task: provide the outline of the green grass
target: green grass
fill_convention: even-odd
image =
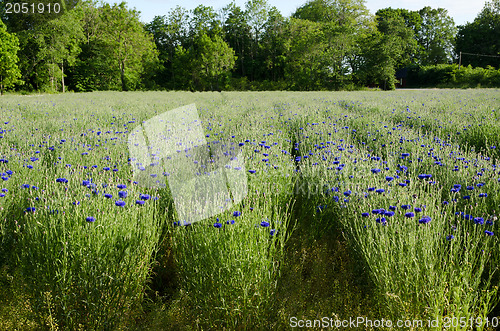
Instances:
[[[494,318],[498,314],[499,254],[498,210],[500,203],[498,174],[499,89],[464,90],[329,92],[247,92],[200,93],[172,92],[97,93],[33,96],[6,95],[0,99],[0,157],[1,188],[6,190],[0,198],[0,303],[0,329],[140,329],[177,330],[208,329],[287,329],[292,317],[305,320],[328,318],[343,320],[351,318],[428,320],[450,318]],[[188,226],[176,226],[177,215],[169,188],[146,188],[134,183],[127,145],[128,134],[139,124],[161,113],[195,102],[208,142],[224,140],[242,152],[248,180],[248,196],[227,211]],[[120,191],[127,191],[124,208],[114,205]],[[135,204],[141,193],[152,197],[142,205]],[[425,216],[432,218],[428,224],[418,222]],[[456,183],[461,185],[459,192],[451,192]],[[56,178],[67,178],[68,182],[57,182]],[[385,215],[372,213],[383,208]],[[431,174],[432,178],[419,178],[423,174]]]

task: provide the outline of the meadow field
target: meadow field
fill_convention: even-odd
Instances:
[[[494,330],[500,326],[499,277],[500,147],[500,89],[444,90],[333,92],[105,92],[47,95],[5,95],[0,98],[0,327],[4,330],[244,330],[282,330],[303,326],[312,328],[354,328],[341,322],[356,319],[358,329],[411,329]],[[244,157],[247,193],[243,200],[211,217],[189,225],[178,218],[170,187],[143,187],[134,179],[133,162],[127,146],[130,133],[143,122],[165,112],[195,103],[209,150],[221,142]],[[157,175],[169,178],[168,168]],[[188,156],[188,148],[177,153]]]

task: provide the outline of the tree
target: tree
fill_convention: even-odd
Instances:
[[[17,79],[21,77],[21,74],[17,65],[18,60],[17,53],[19,49],[19,41],[15,35],[7,32],[7,28],[4,23],[0,19],[0,41],[1,39],[0,48],[0,95],[3,95],[4,89],[10,87],[16,83],[21,82]]]
[[[244,11],[233,3],[231,3],[223,10],[227,13],[227,17],[225,20],[223,30],[226,40],[230,47],[234,50],[238,60],[236,64],[235,71],[236,75],[241,77],[246,76],[247,72],[246,68],[249,66],[251,40],[251,29]]]
[[[454,55],[454,48],[455,38],[457,31],[453,19],[448,14],[447,10],[442,8],[434,9],[427,6],[419,11],[422,21],[420,28],[416,30],[416,38],[420,48],[419,56],[421,65],[432,65],[448,63],[453,61]]]
[[[458,27],[458,31],[456,39],[456,51],[457,55],[461,52],[476,54],[480,54],[482,56],[476,55],[464,54],[462,57],[462,63],[465,65],[469,64],[476,67],[485,67],[489,65],[500,69],[500,58],[490,56],[500,56],[500,0],[494,0],[486,3],[483,9],[474,20],[473,22]]]
[[[364,41],[363,56],[364,60],[357,75],[367,83],[373,83],[377,84],[386,90],[390,90],[395,89],[395,84],[396,80],[395,75],[397,68],[406,64],[408,60],[407,52],[416,46],[416,41],[411,37],[415,34],[406,24],[402,17],[394,16],[396,17],[386,17],[382,20],[378,20],[378,30],[366,37]],[[413,45],[408,45],[408,41],[413,41]]]
[[[220,77],[229,73],[232,68],[234,67],[236,58],[235,53],[223,40],[220,36],[217,35],[211,38],[206,34],[202,34],[196,39],[196,43],[198,51],[197,61],[200,74],[202,79],[206,81],[210,87],[210,91],[214,89],[213,86],[215,81],[215,89],[219,90]]]
[[[325,53],[327,46],[325,42],[325,37],[321,23],[301,19],[291,18],[289,22],[285,36],[286,44],[286,55],[287,61],[285,69],[285,78],[289,83],[292,90],[315,90],[323,86],[327,76],[328,60]]]
[[[56,83],[60,80],[63,94],[65,91],[65,75],[64,70],[65,64],[72,66],[76,62],[76,58],[81,51],[80,44],[83,40],[84,36],[80,17],[77,15],[78,11],[71,10],[61,16],[48,22],[41,30],[41,34],[43,38],[41,41],[40,53],[47,63],[52,91],[58,90]]]
[[[112,6],[104,3],[102,7],[96,8],[93,3],[87,3],[83,10],[83,22],[85,42],[75,68],[73,78],[76,89],[80,91],[99,90],[133,90],[142,87],[145,83],[146,77],[150,77],[148,70],[155,67],[158,60],[158,54],[151,34],[146,31],[143,25],[139,20],[138,11],[127,9],[126,4],[123,2]]]
[[[329,59],[328,64],[329,80],[333,82],[333,87],[338,89],[342,88],[349,73],[353,71],[356,54],[359,50],[360,42],[364,36],[372,31],[374,27],[372,18],[364,3],[364,0],[311,0],[303,6],[299,8],[292,16],[298,18],[320,23],[325,37],[324,42],[326,46],[325,51],[325,56]]]

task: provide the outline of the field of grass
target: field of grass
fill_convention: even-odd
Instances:
[[[28,330],[151,330],[286,329],[303,324],[317,329],[356,318],[360,329],[376,329],[382,319],[412,329],[494,330],[500,323],[499,293],[500,263],[498,216],[500,209],[500,89],[376,92],[239,92],[205,93],[171,92],[96,93],[32,96],[7,95],[0,98],[0,329]],[[208,219],[182,226],[169,187],[143,187],[134,179],[128,147],[129,134],[141,123],[160,114],[195,102],[209,147],[223,142],[243,155],[249,193],[241,202]],[[158,175],[168,177],[168,169]]]

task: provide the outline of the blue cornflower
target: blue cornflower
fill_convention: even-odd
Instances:
[[[263,227],[269,227],[270,223],[269,225],[269,222],[263,221],[259,224]]]
[[[352,192],[350,191],[352,190],[348,190],[343,193],[345,196],[350,196]]]
[[[28,184],[23,184],[22,187],[26,189],[26,188],[30,188],[30,185]]]
[[[4,188],[3,187],[1,191],[5,193],[9,192],[8,191],[8,189]]]
[[[375,174],[379,173],[381,170],[377,168],[373,168],[375,169],[371,169],[371,172]]]
[[[136,200],[136,204],[139,205],[144,205],[145,201],[143,200]]]
[[[380,194],[385,192],[385,190],[381,188],[379,189],[378,190],[377,188],[376,193],[379,193]]]
[[[412,212],[407,212],[406,214],[405,212],[405,217],[410,218],[412,218],[416,215]]]
[[[105,197],[109,199],[112,198],[112,195],[108,193],[104,194],[104,198]]]
[[[369,192],[375,191],[376,188],[375,187],[371,187],[369,188],[368,189]]]
[[[426,224],[430,222],[431,222],[431,218],[429,216],[425,216],[419,220],[419,223],[422,224]]]
[[[277,234],[278,232],[279,231],[275,229],[271,229],[270,232],[270,236],[273,236]]]
[[[26,207],[26,212],[35,212],[36,210],[36,208],[34,207],[28,207],[27,209]]]
[[[401,208],[406,210],[411,208],[411,205],[402,205]]]
[[[466,195],[467,196],[463,196],[463,199],[469,200],[470,198],[470,196]]]
[[[234,224],[235,222],[235,220],[230,220],[226,221],[226,224]]]
[[[395,213],[392,211],[385,211],[384,214],[384,216],[390,217],[394,216]]]
[[[82,182],[82,186],[89,186],[90,185],[90,181],[86,180],[83,180]]]
[[[484,218],[480,217],[476,217],[475,219],[474,217],[474,223],[479,225],[483,225],[484,223]]]
[[[119,191],[118,194],[119,197],[122,198],[126,198],[128,194],[128,192],[126,191]]]
[[[369,213],[364,212],[364,213],[361,214],[363,218],[364,217],[369,217]]]
[[[124,184],[118,184],[117,187],[119,189],[124,189],[128,187]]]
[[[415,207],[414,210],[417,214],[418,213],[422,211],[422,209],[418,207]]]
[[[103,169],[104,171],[108,171],[111,169],[108,167],[104,167]]]
[[[377,218],[376,221],[378,223],[385,224],[386,222],[386,218],[384,217],[380,218]]]
[[[446,238],[446,240],[450,241],[455,238],[454,235],[448,235]]]
[[[443,201],[442,203],[443,205],[447,205],[450,203],[447,201]]]
[[[218,222],[217,222],[212,225],[216,228],[221,228],[222,226],[222,224]]]
[[[394,180],[394,177],[390,176],[386,176],[386,181],[390,182],[390,181]]]
[[[241,216],[241,212],[239,211],[234,211],[233,214],[234,218],[235,217]]]
[[[256,170],[248,170],[248,172],[252,174],[256,173]]]
[[[148,200],[150,199],[150,195],[146,194],[140,194],[140,199],[143,200]]]
[[[474,190],[474,186],[467,186],[466,189],[469,190]]]
[[[90,216],[88,217],[86,217],[86,221],[89,222],[94,222],[95,220],[95,218]]]
[[[57,177],[56,182],[63,183],[68,183],[68,180],[65,178],[58,178]]]
[[[120,207],[124,207],[126,204],[125,202],[121,200],[117,200],[115,203],[115,205]]]
[[[489,236],[493,236],[494,234],[494,232],[487,230],[485,230],[484,233]]]
[[[487,197],[488,196],[487,193],[481,193],[480,192],[479,197]]]
[[[397,207],[395,206],[389,206],[389,210],[394,211],[395,211]]]

